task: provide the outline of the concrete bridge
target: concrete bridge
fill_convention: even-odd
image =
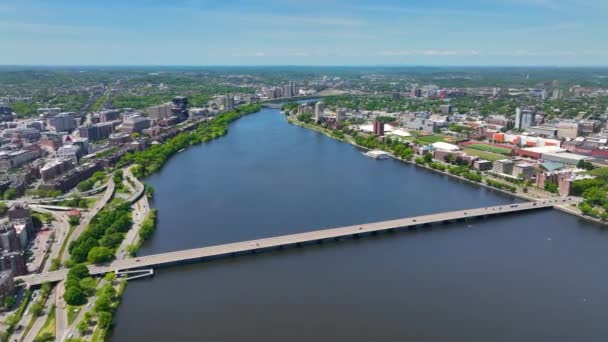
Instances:
[[[509,204],[496,206],[446,212],[379,222],[356,225],[267,238],[186,250],[139,257],[114,261],[106,265],[90,265],[89,270],[92,275],[101,275],[111,272],[119,273],[135,269],[170,266],[180,264],[208,261],[220,258],[231,257],[287,248],[303,246],[309,244],[316,244],[350,238],[355,238],[387,232],[393,232],[401,229],[422,228],[428,227],[434,224],[447,224],[451,222],[460,222],[472,219],[481,219],[490,217],[551,208],[555,205],[569,203],[568,199],[550,199],[540,201]],[[32,287],[47,282],[57,282],[64,279],[67,275],[68,269],[16,277]]]

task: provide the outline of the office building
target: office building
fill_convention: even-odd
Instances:
[[[12,252],[5,252],[0,255],[0,272],[5,271],[12,271],[13,276],[18,276],[27,274],[26,260],[24,252],[20,251],[16,251]]]
[[[513,169],[514,165],[513,161],[508,159],[502,159],[504,160],[499,160],[494,162],[492,170],[497,173],[502,174],[510,175],[513,173]]]
[[[520,108],[516,108],[515,123],[515,129],[523,130],[527,128],[535,125],[536,119],[536,113],[534,110],[526,108]]]
[[[9,122],[14,120],[13,112],[11,107],[3,105],[0,105],[0,122]]]
[[[289,82],[290,88],[290,96],[298,96],[297,85],[295,81],[291,81]]]
[[[128,117],[125,119],[121,127],[121,131],[125,133],[131,134],[136,132],[140,132],[144,129],[151,127],[151,119],[136,114]]]
[[[42,180],[45,184],[49,182],[55,178],[65,173],[75,167],[74,161],[70,158],[64,159],[53,159],[47,162],[40,170]]]
[[[23,248],[18,238],[15,230],[12,224],[0,224],[0,249],[4,252],[10,252],[19,251]]]
[[[106,110],[99,113],[100,122],[103,123],[118,120],[120,119],[120,111],[116,110]]]
[[[62,113],[48,119],[49,126],[56,132],[69,132],[73,130],[78,127],[78,122],[76,118],[72,114],[68,113]]]
[[[324,111],[325,107],[323,102],[317,102],[315,105],[315,120],[316,122],[320,122],[324,115]]]
[[[63,146],[58,149],[56,154],[58,159],[67,159],[71,160],[74,165],[77,165],[79,160],[82,155],[80,147],[75,145],[66,145],[64,146]]]
[[[4,304],[4,298],[13,295],[15,291],[14,276],[12,270],[8,270],[0,272],[0,302]]]
[[[514,166],[513,169],[512,176],[527,180],[533,178],[535,173],[534,169],[534,165],[533,165],[529,163],[521,163]]]
[[[384,122],[378,121],[374,121],[373,128],[373,133],[377,136],[384,136]]]
[[[234,98],[232,95],[228,94],[224,96],[224,110],[226,110],[228,111],[233,109],[234,107]]]
[[[154,120],[161,120],[166,119],[174,115],[172,110],[174,104],[170,103],[166,103],[160,105],[147,108],[147,112],[149,117]]]

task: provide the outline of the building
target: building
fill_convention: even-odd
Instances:
[[[526,129],[530,132],[543,137],[552,138],[556,138],[558,134],[558,130],[560,130],[556,127],[546,126],[533,126]]]
[[[8,217],[10,221],[24,221],[30,230],[29,226],[33,230],[33,224],[32,215],[28,204],[20,202],[14,202],[8,210]],[[33,231],[29,231],[30,235],[33,236]]]
[[[2,134],[4,138],[13,139],[17,139],[34,141],[39,139],[41,135],[40,131],[36,129],[32,128],[27,128],[24,127],[20,128],[13,128],[5,129]]]
[[[73,130],[78,127],[78,122],[76,118],[72,114],[68,113],[61,113],[56,116],[49,118],[48,122],[50,127],[56,132],[69,132]]]
[[[291,97],[296,96],[298,95],[297,86],[296,82],[295,81],[291,81],[289,82],[290,88],[290,95]]]
[[[16,251],[14,252],[7,252],[0,254],[0,272],[5,271],[12,271],[13,276],[18,276],[27,274],[27,270],[26,263],[25,253],[21,251]]]
[[[108,139],[111,133],[113,133],[115,125],[117,125],[117,121],[112,122],[107,122],[90,125],[81,126],[78,128],[80,137],[89,139],[92,143],[93,142],[101,140]]]
[[[473,168],[480,171],[484,171],[491,170],[492,168],[492,162],[487,160],[480,160],[482,159],[474,161]]]
[[[62,159],[58,158],[57,159],[53,159],[47,162],[40,170],[42,180],[45,184],[75,167],[74,161],[70,158],[66,158]]]
[[[26,163],[36,159],[40,157],[40,150],[34,150],[31,151],[27,150],[19,150],[17,151],[0,151],[0,168],[5,169],[9,169],[18,167]]]
[[[51,108],[39,108],[37,109],[39,116],[47,117],[51,116],[54,116],[60,114],[61,110],[61,108],[55,107]]]
[[[291,97],[293,96],[291,92],[291,86],[288,84],[282,86],[282,93],[284,97]]]
[[[82,181],[86,180],[92,176],[96,172],[102,170],[102,167],[101,163],[86,163],[82,165],[70,170],[64,174],[52,180],[51,182],[42,184],[40,187],[41,188],[49,190],[59,190],[63,192],[67,192],[73,188]]]
[[[152,125],[150,119],[136,114],[126,118],[121,127],[121,131],[125,133],[130,134],[137,132],[140,133],[144,129],[148,128]]]
[[[232,95],[228,94],[224,96],[224,110],[229,111],[227,110],[232,110],[234,107],[234,98]]]
[[[11,107],[4,105],[0,105],[0,122],[9,122],[14,120],[13,112]]]
[[[536,121],[536,113],[534,110],[526,108],[519,108],[519,106],[516,110],[515,121],[515,129],[523,130],[535,125]]]
[[[558,129],[557,136],[559,139],[566,138],[574,139],[578,137],[581,133],[581,129],[579,124],[577,122],[571,121],[560,121],[558,125]]]
[[[528,163],[521,163],[514,166],[512,176],[527,180],[533,178],[535,173],[535,169],[533,164]]]
[[[173,116],[172,107],[173,107],[172,103],[166,103],[160,105],[147,108],[147,112],[149,117],[154,120],[162,120],[170,117]]]
[[[315,105],[315,112],[314,110],[315,117],[315,121],[319,123],[324,116],[324,111],[325,107],[323,102],[317,102]]]
[[[16,231],[12,224],[0,224],[0,249],[3,252],[8,252],[21,251],[22,246],[17,236]]]
[[[384,122],[378,121],[374,121],[373,127],[373,131],[374,135],[379,136],[384,136]]]
[[[542,153],[540,158],[545,161],[549,161],[572,165],[577,165],[582,160],[587,161],[593,159],[588,156],[565,152],[562,151],[555,152],[546,152]]]
[[[12,296],[13,295],[15,291],[14,278],[13,272],[11,270],[8,270],[0,272],[0,302],[4,303],[4,298],[8,296]]]
[[[178,121],[182,121],[188,119],[189,115],[188,108],[188,98],[184,96],[177,96],[172,99],[172,108],[171,108],[173,116],[178,118]],[[234,105],[234,98],[233,100],[233,107]]]
[[[514,165],[513,161],[509,159],[503,159],[494,162],[492,171],[496,173],[510,175],[513,173],[513,169]]]
[[[451,113],[452,111],[452,106],[448,104],[446,105],[440,105],[440,109],[442,114],[445,115],[447,115]]]
[[[346,115],[346,110],[344,109],[337,109],[336,112],[336,121],[339,122],[343,121],[345,119]]]
[[[410,96],[413,97],[418,98],[422,96],[422,90],[420,88],[416,87],[415,87],[411,89],[411,93]]]
[[[100,122],[102,123],[119,120],[120,118],[120,111],[116,110],[106,110],[99,113]]]
[[[66,145],[64,146],[63,146],[58,149],[56,154],[58,159],[70,159],[74,165],[77,165],[79,161],[83,154],[81,151],[80,147],[75,145]]]

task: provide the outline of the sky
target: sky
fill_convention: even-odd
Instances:
[[[310,65],[519,65],[608,66],[608,0],[290,0],[111,0],[95,1],[73,0],[0,0],[0,65]]]

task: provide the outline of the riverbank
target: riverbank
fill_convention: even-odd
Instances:
[[[402,162],[414,165],[423,168],[432,172],[452,177],[475,185],[480,186],[510,195],[526,201],[536,201],[540,199],[520,191],[512,192],[507,190],[494,187],[483,182],[477,182],[458,175],[453,174],[448,172],[433,168],[425,164],[419,164],[414,161],[401,158],[387,151],[386,152],[393,158]],[[370,151],[371,149],[357,144],[354,140],[347,135],[343,138],[340,138],[333,135],[329,129],[315,125],[305,123],[298,120],[287,114],[286,118],[289,123],[297,126],[314,130],[336,140],[348,143],[364,151]],[[578,208],[574,209],[563,205],[555,205],[554,208],[565,213],[579,217],[589,221],[606,225],[608,223],[595,218],[583,215]]]

